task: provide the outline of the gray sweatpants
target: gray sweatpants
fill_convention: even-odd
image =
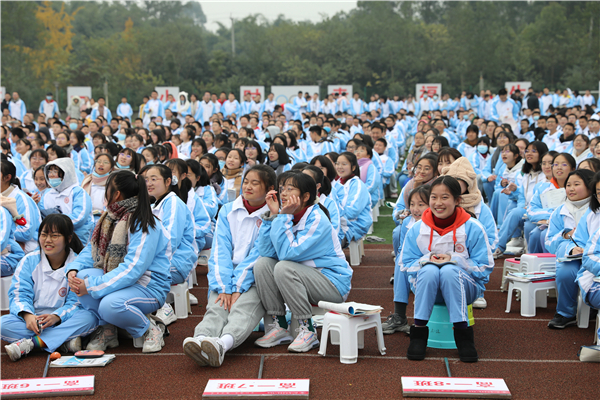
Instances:
[[[203,320],[195,327],[194,337],[202,336],[211,337],[220,337],[226,334],[230,334],[234,339],[234,348],[242,344],[249,336],[253,330],[264,316],[265,312],[258,294],[257,288],[253,285],[248,291],[243,293],[234,304],[229,312],[215,302],[218,297],[218,293],[211,291]]]
[[[340,303],[343,299],[338,290],[325,275],[315,268],[289,261],[279,261],[271,258],[261,257],[257,261],[254,267],[254,272],[256,285],[260,299],[267,314],[271,315],[282,316],[286,314],[285,303],[292,312],[292,318],[299,319],[308,319],[312,317],[312,311],[311,304],[317,305],[320,300],[331,302]]]

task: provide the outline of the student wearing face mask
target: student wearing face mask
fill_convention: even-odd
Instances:
[[[546,237],[546,248],[558,258],[564,258],[571,253],[574,236],[583,217],[588,213],[592,192],[595,192],[595,187],[591,187],[590,183],[594,177],[594,173],[588,170],[577,170],[569,173],[565,186],[567,197],[566,202],[556,208],[550,217],[548,231]],[[576,280],[577,273],[581,267],[581,260],[562,262],[557,261],[556,269],[557,303],[556,314],[548,324],[549,328],[560,329],[576,324],[577,301],[579,290]],[[582,224],[581,228],[587,230],[580,236],[581,246],[586,246],[585,236],[589,236],[589,231]]]
[[[478,138],[477,145],[477,151],[472,154],[468,159],[477,175],[477,181],[480,192],[485,196],[484,185],[484,181],[488,180],[484,178],[483,171],[487,163],[487,159],[491,157],[490,151],[491,143],[487,135],[482,137]],[[492,199],[488,199],[488,203],[489,201]]]
[[[94,224],[96,224],[107,207],[104,204],[106,188],[106,183],[110,174],[113,170],[116,164],[110,154],[100,153],[95,159],[93,172],[85,178],[81,186],[91,198],[92,204],[92,212],[94,219]]]

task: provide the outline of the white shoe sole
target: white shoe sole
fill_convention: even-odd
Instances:
[[[202,350],[201,345],[194,341],[187,341],[189,342],[184,342],[183,347],[184,353],[200,366],[208,366],[209,364],[208,359],[205,355]]]
[[[173,313],[171,316],[164,318],[162,316],[156,315],[151,316],[156,320],[163,323],[166,327],[167,326],[177,321],[177,316]]]
[[[280,339],[268,342],[259,342],[260,339],[256,341],[255,342],[254,344],[259,347],[264,348],[269,348],[274,347],[280,345],[288,345],[292,343],[294,339],[292,336],[281,337]]]
[[[162,337],[158,345],[155,343],[151,345],[146,345],[145,341],[143,347],[142,352],[145,353],[153,353],[161,351],[162,349],[165,345],[164,339]]]
[[[190,301],[190,305],[197,305],[199,303],[197,298],[195,298],[197,297],[191,294],[189,294]]]
[[[220,359],[220,355],[218,350],[210,341],[204,340],[202,343],[202,350],[208,357],[207,361],[209,366],[214,367],[219,367],[222,365],[222,361]]]
[[[119,346],[118,338],[114,338],[114,339],[106,343],[106,347],[98,346],[91,343],[93,342],[88,343],[87,347],[86,345],[86,350],[98,350],[105,351],[106,349],[110,349],[115,348]]]
[[[320,345],[318,340],[316,340],[313,342],[308,346],[299,347],[295,347],[289,346],[288,349],[289,352],[300,353],[307,352],[316,348]]]

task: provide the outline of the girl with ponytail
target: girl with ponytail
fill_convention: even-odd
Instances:
[[[79,298],[80,303],[100,320],[100,327],[93,333],[87,350],[104,350],[118,346],[117,327],[124,329],[135,338],[144,337],[143,352],[158,352],[164,347],[163,332],[154,321],[146,316],[156,311],[164,304],[171,285],[170,264],[166,254],[168,241],[161,223],[153,214],[144,177],[127,171],[118,171],[111,174],[107,180],[105,197],[107,208],[96,225],[89,244],[67,268],[69,287]]]

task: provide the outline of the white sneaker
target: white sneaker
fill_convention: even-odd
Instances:
[[[19,360],[22,356],[26,355],[32,351],[34,347],[33,340],[24,338],[5,346],[5,349],[11,361],[15,361]]]
[[[119,346],[118,338],[117,334],[117,330],[115,326],[110,324],[99,326],[92,334],[91,339],[86,348],[88,350],[97,350],[106,351],[107,348],[114,348]]]
[[[224,345],[220,339],[216,338],[203,338],[201,344],[202,350],[207,356],[208,365],[215,367],[219,367],[222,365],[225,353]]]
[[[59,347],[58,351],[62,353],[75,353],[82,350],[82,344],[81,337],[77,337],[73,339],[64,343],[64,344]]]
[[[503,255],[503,252],[498,248],[494,251],[493,256],[494,257],[492,258],[497,259]]]
[[[293,352],[306,352],[311,350],[319,346],[319,341],[316,332],[311,332],[306,326],[302,325],[295,331],[299,332],[299,333],[293,342],[288,348],[288,351]]]
[[[202,339],[194,337],[189,337],[184,340],[183,345],[183,349],[185,354],[193,360],[200,366],[209,366],[208,355],[202,351]]]
[[[485,309],[487,306],[487,301],[482,297],[481,297],[477,299],[472,303],[473,308],[478,309]]]
[[[165,336],[163,332],[156,324],[153,319],[149,318],[150,322],[149,327],[147,331],[144,335],[144,342],[142,350],[143,353],[152,353],[160,351],[165,344],[163,336]]]
[[[209,258],[205,255],[199,255],[198,259],[197,264],[201,266],[207,266]]]
[[[525,242],[523,237],[518,237],[520,238],[516,238],[510,239],[512,240],[507,243],[507,247],[523,248],[525,246]]]
[[[196,305],[198,304],[198,300],[197,297],[190,293],[189,294],[190,305]]]
[[[279,345],[286,344],[290,344],[294,339],[288,330],[281,327],[277,323],[273,323],[268,325],[270,328],[268,332],[262,337],[255,341],[255,345],[260,347],[267,348],[273,347]]]
[[[165,304],[157,311],[155,316],[154,317],[155,319],[160,321],[161,322],[166,326],[167,326],[176,321],[177,321],[177,317],[172,307],[169,303],[165,302]]]

